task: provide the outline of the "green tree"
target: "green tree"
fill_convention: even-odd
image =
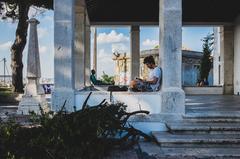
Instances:
[[[105,73],[104,71],[103,74],[101,77],[101,81],[106,84],[114,84],[115,83],[114,80],[114,76],[110,76],[106,74]]]
[[[23,80],[22,69],[23,71],[22,54],[24,49],[27,41],[27,36],[28,24],[27,20],[29,19],[28,15],[30,7],[34,6],[35,7],[50,9],[53,9],[53,0],[0,0],[0,17],[3,19],[7,19],[9,18],[15,21],[17,21],[18,24],[16,29],[15,38],[14,42],[11,47],[11,58],[12,78],[13,92],[17,92],[22,93],[23,91]]]
[[[213,44],[214,38],[214,34],[209,34],[202,40],[203,42],[203,56],[201,60],[200,67],[200,76],[201,80],[205,80],[204,79],[208,80],[208,76],[212,66],[211,54],[213,50]]]

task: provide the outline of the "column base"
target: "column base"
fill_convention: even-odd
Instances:
[[[54,91],[52,93],[52,109],[53,111],[57,111],[61,110],[62,106],[63,108],[64,102],[65,104],[65,110],[71,112],[75,111],[74,110],[75,102],[75,90],[67,88],[56,88],[58,89],[54,89]],[[66,100],[66,104],[65,102]]]
[[[234,88],[232,84],[226,84],[228,85],[224,85],[223,88],[223,94],[226,95],[233,95],[234,93]]]
[[[43,112],[49,112],[50,110],[49,106],[45,98],[45,95],[38,95],[34,96],[24,95],[22,98],[21,102],[20,102],[18,107],[17,114],[28,115],[29,115],[29,112],[33,112],[32,111],[39,115],[41,114],[40,106],[42,108]]]
[[[173,87],[171,88],[167,88],[162,90],[162,93],[161,114],[170,114],[181,115],[185,114],[185,93],[181,88]]]

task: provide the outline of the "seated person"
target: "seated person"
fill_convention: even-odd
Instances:
[[[90,80],[93,85],[112,85],[115,83],[109,83],[99,80],[97,80],[95,75],[96,73],[94,69],[91,70]]]
[[[153,57],[154,56],[148,56],[144,58],[144,62],[143,63],[150,69],[148,77],[148,79],[146,80],[138,78],[135,79],[130,82],[130,89],[134,91],[143,91],[154,92],[159,90],[160,89],[161,79],[161,68],[157,66],[156,67],[155,61]]]
[[[97,85],[101,85],[104,83],[102,81],[98,80],[97,80],[95,75],[96,73],[94,69],[91,70],[90,80],[92,83],[92,84]]]

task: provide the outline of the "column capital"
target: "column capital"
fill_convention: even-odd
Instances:
[[[41,23],[37,20],[38,19],[32,18],[27,21],[29,24],[37,24],[37,25]]]
[[[131,32],[136,31],[140,31],[140,26],[138,25],[132,25],[131,28]]]

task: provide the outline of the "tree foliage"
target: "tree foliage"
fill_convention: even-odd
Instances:
[[[211,54],[213,50],[214,36],[214,34],[209,34],[202,40],[203,42],[203,56],[201,60],[200,67],[200,76],[201,80],[205,80],[204,79],[208,80],[208,76],[210,71],[212,67],[212,63]]]
[[[141,136],[148,140],[155,141],[153,138],[136,129],[127,122],[129,118],[133,115],[140,113],[148,114],[150,112],[144,111],[138,111],[130,113],[126,112],[126,105],[121,103],[113,104],[106,103],[104,99],[99,105],[89,107],[86,101],[90,98],[90,93],[83,105],[82,109],[71,113],[70,114],[65,111],[63,106],[61,110],[54,116],[52,112],[45,114],[43,113],[40,117],[35,115],[30,117],[33,125],[33,127],[22,126],[11,120],[6,123],[0,121],[0,158],[14,158],[21,159],[19,158],[30,159],[99,159],[106,155],[106,153],[110,151],[115,147],[119,148],[119,146],[126,147],[131,146],[137,142],[140,136]]]
[[[114,76],[111,76],[107,75],[104,71],[103,74],[101,77],[101,81],[105,84],[109,84],[113,85],[115,83],[114,80]]]
[[[12,79],[13,91],[16,92],[22,93],[23,91],[23,82],[22,71],[23,67],[22,58],[22,53],[25,47],[27,39],[28,22],[26,21],[30,18],[28,18],[28,14],[30,7],[34,6],[36,7],[40,7],[48,9],[53,9],[53,0],[0,0],[0,17],[3,19],[11,19],[18,22],[18,23],[15,36],[15,40],[12,46],[11,47],[11,61],[12,75]]]

